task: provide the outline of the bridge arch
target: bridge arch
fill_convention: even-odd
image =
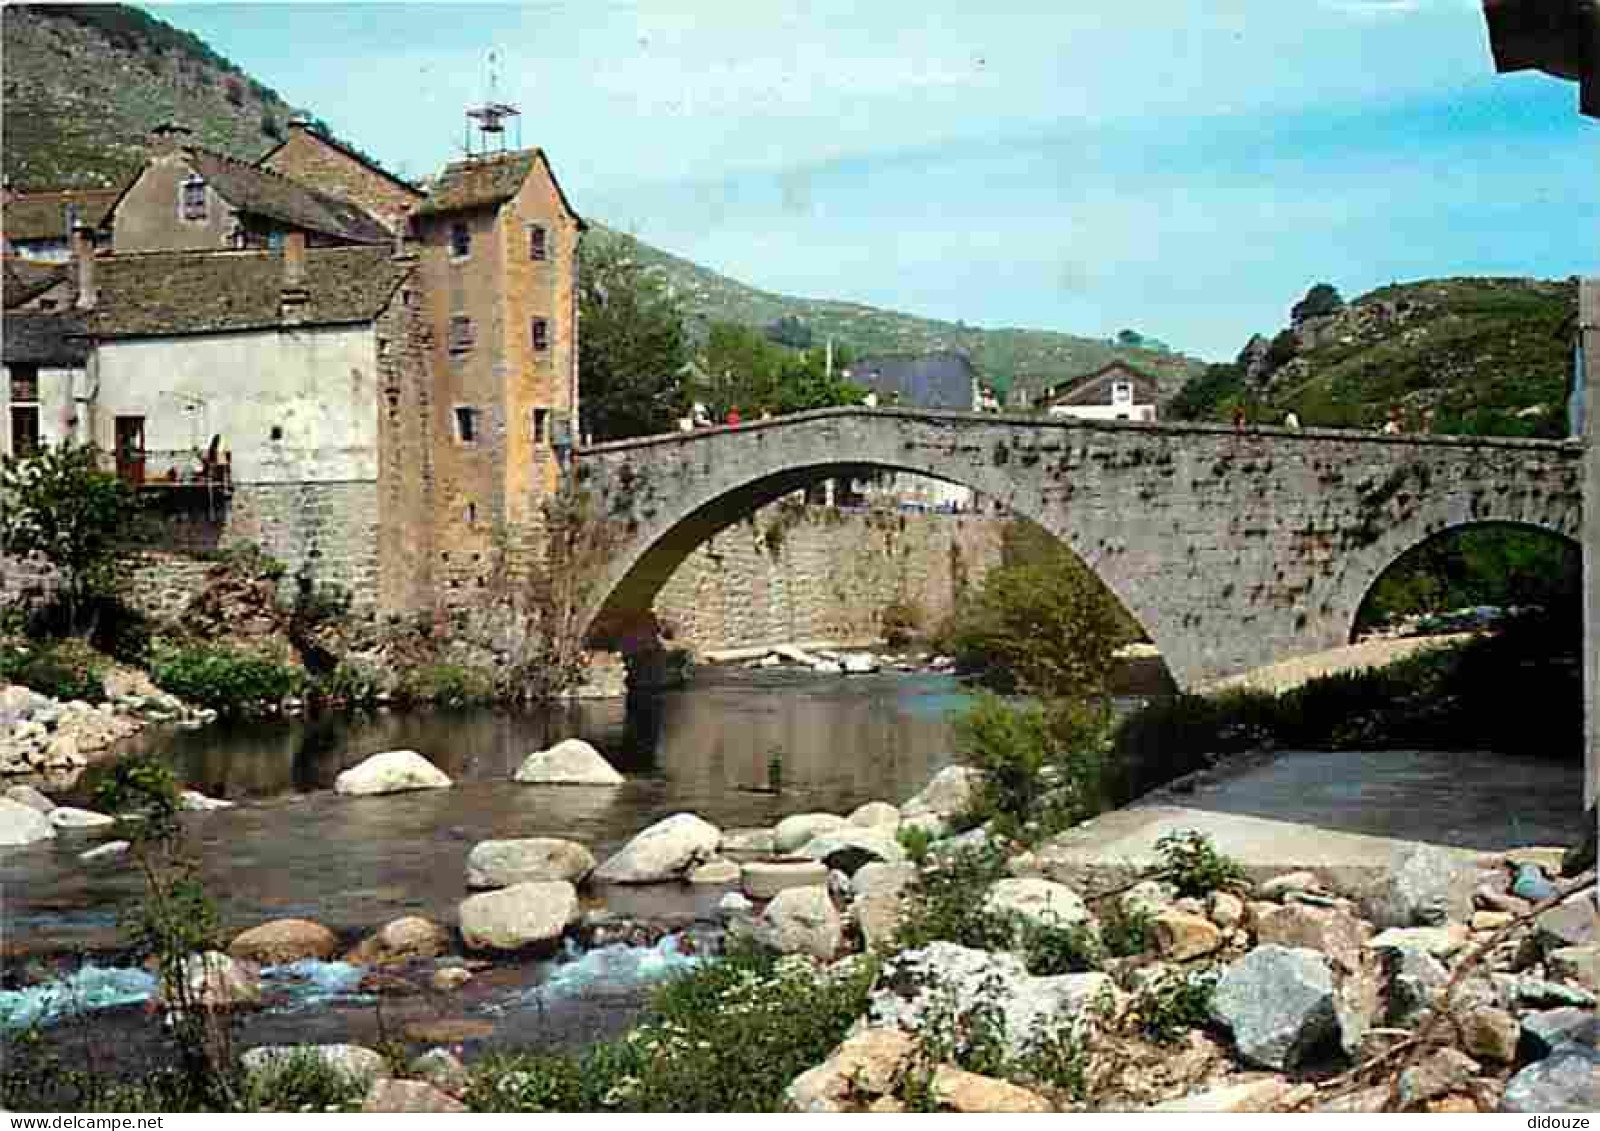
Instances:
[[[1376,578],[1406,550],[1441,530],[1476,521],[1512,521],[1575,537],[1581,518],[1581,447],[1553,442],[1378,435],[1345,431],[1261,429],[852,408],[810,412],[742,426],[609,443],[577,451],[574,480],[621,529],[621,543],[595,582],[585,624],[648,611],[655,594],[694,547],[764,504],[825,478],[905,471],[967,486],[1042,527],[1072,550],[1138,621],[1161,652],[1178,686],[1191,689],[1249,669],[1345,644],[1360,604]]]

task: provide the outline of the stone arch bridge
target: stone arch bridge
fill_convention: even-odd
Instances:
[[[903,470],[965,485],[1045,527],[1091,567],[1150,635],[1180,687],[1193,688],[1232,674],[1347,643],[1361,602],[1378,576],[1405,551],[1450,528],[1479,523],[1516,523],[1579,539],[1584,449],[1575,442],[1424,436],[1166,423],[1107,422],[892,409],[838,408],[741,425],[600,444],[576,451],[574,479],[616,524],[619,543],[592,589],[585,624],[619,623],[648,612],[658,591],[693,548],[777,498],[828,478]]]

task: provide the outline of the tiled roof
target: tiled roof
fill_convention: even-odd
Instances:
[[[7,238],[13,240],[33,240],[66,239],[69,235],[67,220],[69,208],[76,205],[80,221],[96,228],[104,226],[109,208],[119,196],[119,189],[105,190],[71,190],[29,193],[15,193],[4,207],[0,220]]]
[[[876,391],[880,404],[897,403],[904,407],[969,411],[973,408],[975,371],[967,355],[954,351],[945,351],[922,355],[883,355],[861,358],[851,363],[846,377],[851,383]]]
[[[20,259],[7,256],[3,262],[3,309],[10,310],[24,304],[64,281],[71,282],[75,271],[70,263],[50,263]]]
[[[88,344],[80,338],[73,340],[72,336],[82,333],[81,319],[75,314],[13,313],[6,315],[0,325],[3,343],[0,347],[0,358],[6,363],[21,363],[61,367],[79,367],[85,364]]]
[[[536,148],[471,158],[448,165],[432,187],[428,197],[414,210],[416,215],[427,216],[495,205],[514,197],[537,163],[543,165],[563,205],[578,221],[580,227],[586,226],[567,198],[542,150]]]
[[[196,147],[186,151],[195,170],[221,196],[239,211],[260,215],[302,228],[357,243],[388,243],[392,237],[382,224],[359,206],[312,190],[290,178]]]
[[[161,336],[251,329],[281,325],[283,256],[275,251],[247,251],[157,253],[107,257],[96,260],[97,307],[88,325],[96,337]],[[304,287],[308,297],[298,321],[300,325],[343,324],[367,321],[377,317],[411,269],[410,263],[394,261],[387,247],[349,246],[311,249],[307,251]]]

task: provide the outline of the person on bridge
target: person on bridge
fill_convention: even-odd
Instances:
[[[737,406],[731,406],[725,419],[725,423],[730,426],[738,426],[741,422],[741,417]]]

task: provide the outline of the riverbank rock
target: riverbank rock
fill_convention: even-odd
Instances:
[[[466,860],[466,885],[471,889],[503,888],[522,883],[558,881],[579,885],[593,872],[597,861],[585,846],[569,840],[541,837],[484,841],[474,846]]]
[[[906,890],[918,879],[915,866],[870,863],[858,870],[852,881],[854,897],[850,912],[867,947],[876,949],[890,945],[898,931],[904,914]]]
[[[207,812],[224,810],[236,807],[236,802],[210,797],[196,790],[184,790],[179,795],[179,807],[185,811],[198,812]]]
[[[946,942],[937,942],[887,958],[868,1003],[864,1025],[896,1027],[916,1033],[931,1016],[945,1012],[951,1003],[964,1013],[979,1003],[998,1009],[1003,1023],[1003,1036],[1008,1053],[1017,1054],[1042,1034],[1064,1025],[1077,1029],[1086,1023],[1092,1007],[1103,1001],[1113,1013],[1121,996],[1109,976],[1099,972],[1041,977],[1029,976],[1020,958],[1010,954],[977,950]]]
[[[44,812],[9,798],[0,799],[0,846],[23,846],[56,837],[55,827]]]
[[[56,807],[55,803],[35,788],[27,785],[16,785],[7,789],[4,794],[5,798],[33,809],[40,813],[47,814]]]
[[[829,868],[851,875],[868,863],[900,864],[906,860],[905,852],[892,831],[883,827],[863,828],[845,825],[807,841],[797,851],[798,855],[820,861]]]
[[[470,1083],[470,1076],[460,1059],[445,1048],[435,1047],[413,1059],[408,1066],[412,1074],[444,1091],[455,1094],[463,1093]]]
[[[403,962],[414,959],[436,957],[450,951],[453,941],[452,935],[448,928],[422,917],[406,916],[390,922],[365,939],[345,957],[345,961],[358,965],[374,965]]]
[[[439,992],[453,992],[472,980],[474,976],[472,972],[464,967],[458,966],[452,966],[437,970],[430,976],[429,983],[432,989]]]
[[[1029,926],[1063,928],[1092,922],[1092,914],[1078,894],[1065,885],[1038,878],[1011,878],[997,881],[990,888],[984,900],[984,909],[992,914],[1017,920]]]
[[[1263,1076],[1255,1079],[1220,1085],[1203,1092],[1157,1104],[1147,1110],[1154,1113],[1232,1114],[1237,1113],[1259,1113],[1272,1111],[1290,1090],[1288,1082],[1277,1076]]]
[[[1468,930],[1463,923],[1450,923],[1437,927],[1389,928],[1370,939],[1366,944],[1370,949],[1377,950],[1413,948],[1422,950],[1436,957],[1446,958],[1460,950],[1469,940]]]
[[[823,961],[830,961],[838,952],[842,939],[842,921],[824,886],[787,888],[772,899],[754,925],[753,936],[763,945],[782,954],[806,954]]]
[[[309,958],[323,960],[330,958],[338,948],[338,939],[329,929],[313,921],[292,918],[272,921],[247,930],[235,937],[229,945],[228,952],[231,957],[268,965],[285,964]]]
[[[280,1071],[298,1060],[314,1061],[353,1084],[365,1086],[374,1080],[386,1078],[390,1075],[387,1061],[379,1052],[354,1044],[294,1045],[262,1046],[245,1051],[239,1060],[248,1074],[268,1074]]]
[[[1547,970],[1552,977],[1576,983],[1592,991],[1600,989],[1600,945],[1591,945],[1560,947],[1547,953],[1545,959]]]
[[[115,824],[116,818],[90,810],[66,806],[56,806],[45,815],[52,825],[59,830],[67,830],[103,827]]]
[[[888,827],[891,831],[899,825],[901,817],[900,810],[894,805],[881,801],[872,801],[861,805],[851,813],[847,819],[850,825],[861,827]]]
[[[568,926],[576,922],[580,914],[575,888],[565,881],[518,883],[501,890],[469,897],[461,903],[458,912],[463,943],[470,949],[513,951],[528,948],[549,948],[559,941]]]
[[[340,773],[335,780],[335,792],[344,795],[378,795],[428,789],[450,788],[453,783],[450,778],[415,751],[398,750],[377,754]]]
[[[611,786],[626,784],[624,776],[608,763],[595,747],[581,739],[569,738],[545,750],[529,754],[514,774],[514,781],[526,784],[559,785]]]
[[[624,884],[654,883],[680,879],[693,867],[715,856],[721,837],[720,830],[691,813],[679,813],[653,824],[638,834],[594,872],[594,878],[605,883]]]
[[[720,853],[742,859],[748,856],[766,856],[776,853],[776,841],[774,829],[769,828],[742,828],[723,831],[719,847]]]
[[[1587,892],[1579,893],[1539,915],[1535,922],[1536,939],[1546,953],[1561,948],[1596,944],[1596,907],[1593,888]]]
[[[690,871],[686,878],[690,884],[720,885],[740,882],[742,871],[740,865],[732,861],[720,858],[715,858],[697,866]]]
[[[1569,1043],[1558,1046],[1548,1057],[1519,1070],[1507,1083],[1499,1110],[1506,1113],[1533,1114],[1585,1113],[1600,1110],[1600,1051],[1578,1044]]]
[[[741,882],[744,893],[752,899],[765,900],[773,898],[785,890],[802,887],[825,886],[828,880],[828,868],[818,861],[796,861],[748,862],[741,868]]]
[[[82,862],[93,863],[116,859],[126,856],[131,848],[131,842],[124,840],[114,840],[80,853],[77,858]]]
[[[1315,950],[1268,945],[1258,947],[1226,968],[1217,984],[1213,1001],[1214,1016],[1232,1033],[1241,1058],[1252,1064],[1278,1070],[1297,1067],[1339,1037],[1333,981],[1327,960]]]
[[[418,1080],[379,1079],[372,1083],[364,1099],[361,1111],[365,1113],[450,1114],[465,1113],[470,1110],[466,1105],[427,1082]]]
[[[792,815],[781,820],[774,828],[774,850],[781,854],[791,853],[816,837],[848,825],[848,820],[835,814],[818,812]]]
[[[209,951],[190,955],[183,960],[180,974],[191,1004],[199,1008],[223,1011],[258,1006],[261,1000],[261,988],[258,970],[254,964],[236,960],[221,952]],[[162,986],[157,998],[158,1004],[169,1009],[178,1008],[171,986]]]
[[[931,1084],[932,1097],[941,1106],[957,1113],[1047,1113],[1054,1110],[1048,1102],[1035,1093],[1012,1083],[972,1073],[945,1063],[936,1069]]]
[[[1415,845],[1399,852],[1368,901],[1369,918],[1380,928],[1436,927],[1452,921],[1466,922],[1474,908],[1473,895],[1480,881],[1479,869],[1454,852],[1429,845]]]
[[[1150,921],[1150,928],[1159,954],[1170,961],[1181,962],[1212,953],[1223,946],[1223,932],[1205,916],[1175,908],[1165,908],[1155,914]]]
[[[1364,945],[1372,933],[1370,925],[1339,907],[1328,907],[1293,902],[1268,908],[1254,919],[1257,942],[1291,948],[1299,947],[1320,951],[1346,971],[1359,970]]]
[[[947,818],[966,813],[972,808],[982,784],[982,772],[976,769],[962,766],[949,766],[939,771],[922,790],[907,801],[901,808],[902,817],[911,817],[929,813]]]
[[[916,1043],[910,1035],[897,1028],[870,1028],[849,1037],[834,1049],[823,1062],[797,1076],[786,1089],[785,1096],[789,1109],[797,1113],[832,1114],[850,1111],[896,1091],[917,1052]]]

